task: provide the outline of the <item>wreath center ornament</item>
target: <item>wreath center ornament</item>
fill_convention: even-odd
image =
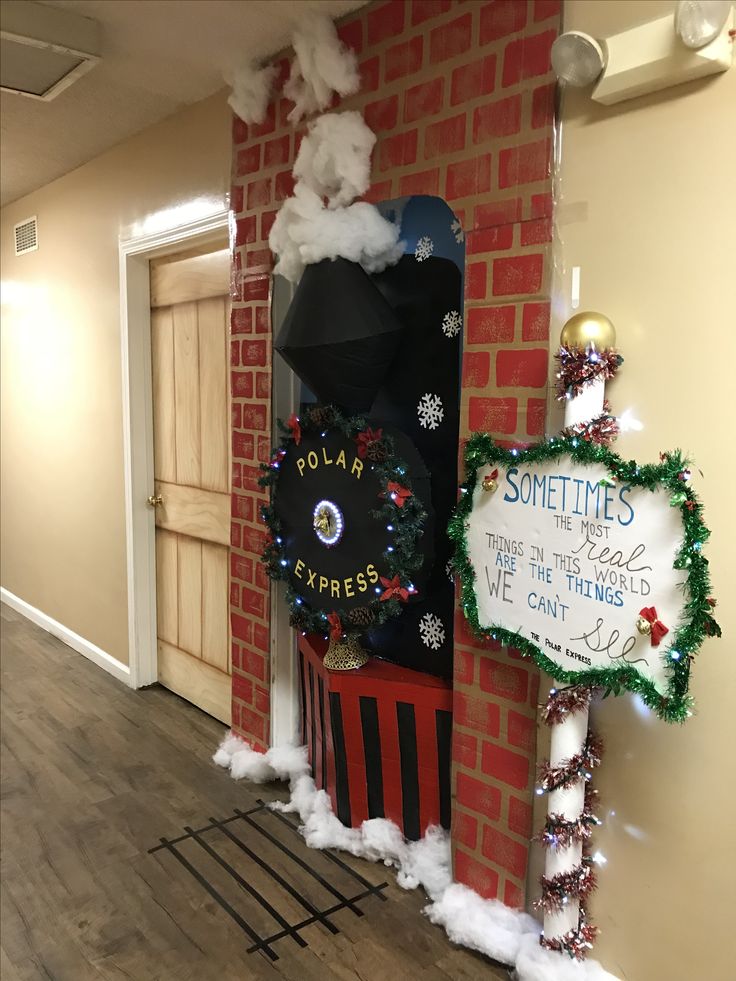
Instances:
[[[337,544],[342,537],[344,528],[344,521],[342,512],[336,504],[328,500],[321,500],[315,506],[313,513],[313,528],[317,537],[322,544],[329,548]]]

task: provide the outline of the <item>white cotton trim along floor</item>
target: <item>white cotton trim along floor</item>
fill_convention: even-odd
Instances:
[[[270,749],[264,754],[254,751],[246,741],[230,733],[223,741],[213,758],[215,763],[229,770],[233,778],[262,783],[278,780],[289,781],[291,796],[287,803],[272,802],[273,809],[297,813],[302,823],[300,829],[308,846],[319,849],[336,848],[371,861],[381,861],[396,868],[398,885],[406,889],[423,887],[431,902],[423,909],[430,921],[443,927],[452,942],[478,951],[515,968],[517,981],[619,981],[594,960],[577,962],[564,955],[545,950],[539,946],[540,924],[528,914],[510,908],[496,900],[486,900],[464,885],[452,882],[449,834],[439,827],[429,828],[423,838],[415,842],[408,842],[395,822],[380,818],[368,819],[358,828],[347,828],[333,812],[330,798],[324,790],[318,790],[310,774],[306,747],[284,746]]]

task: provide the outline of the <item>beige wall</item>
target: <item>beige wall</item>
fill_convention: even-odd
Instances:
[[[639,710],[630,696],[607,700],[595,712],[594,723],[606,739],[607,753],[595,781],[603,796],[605,824],[595,841],[608,860],[590,909],[603,932],[595,952],[606,968],[628,981],[724,981],[733,976],[732,928],[734,852],[734,767],[736,674],[733,555],[735,467],[732,458],[721,456],[734,439],[732,422],[736,352],[735,281],[736,67],[729,73],[607,108],[592,102],[586,94],[569,92],[564,101],[559,235],[565,295],[558,299],[556,331],[564,320],[571,266],[581,265],[581,309],[598,309],[614,320],[625,365],[608,390],[615,412],[630,407],[646,428],[618,439],[620,454],[656,461],[660,450],[679,447],[692,453],[704,476],[695,471],[694,485],[706,505],[706,521],[714,533],[707,551],[724,639],[706,641],[694,666],[692,690],[697,702],[696,715],[683,727],[670,726]],[[580,29],[600,37],[673,10],[674,3],[567,0],[564,29]]]
[[[230,116],[224,94],[218,94],[148,129],[60,179],[2,210],[2,586],[126,664],[128,659],[118,262],[118,237],[182,223],[225,208],[230,166]],[[40,250],[17,258],[13,255],[13,224],[31,215],[38,215]]]

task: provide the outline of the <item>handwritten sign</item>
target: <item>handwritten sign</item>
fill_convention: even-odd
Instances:
[[[479,632],[521,647],[560,680],[622,686],[643,693],[649,705],[671,702],[671,718],[680,717],[685,703],[689,658],[705,635],[718,629],[706,603],[707,565],[687,521],[707,539],[694,494],[685,482],[690,476],[678,456],[645,468],[647,477],[640,479],[638,466],[607,453],[605,463],[590,458],[598,451],[532,450],[539,458],[527,461],[525,451],[504,451],[482,434],[470,441],[468,455],[469,482],[449,530],[458,545],[456,563],[463,579],[463,603],[466,614]],[[695,597],[691,588],[696,566],[699,592]]]

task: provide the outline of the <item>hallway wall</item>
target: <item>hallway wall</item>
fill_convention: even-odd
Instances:
[[[125,664],[128,651],[118,260],[118,237],[155,231],[226,208],[230,161],[230,113],[222,92],[146,130],[49,185],[7,206],[2,212],[2,586]],[[35,214],[38,218],[40,250],[15,258],[12,226]]]
[[[594,780],[601,793],[604,827],[595,833],[595,845],[608,859],[591,902],[592,918],[603,929],[594,953],[609,970],[627,981],[723,981],[732,975],[730,896],[736,855],[732,830],[735,799],[732,778],[733,700],[736,682],[732,512],[736,482],[730,418],[736,348],[733,298],[736,213],[733,190],[736,167],[736,69],[726,73],[609,107],[592,102],[586,92],[567,91],[562,106],[562,160],[557,211],[557,264],[563,280],[555,294],[551,338],[553,345],[569,312],[571,267],[581,265],[581,309],[600,310],[614,322],[624,363],[616,380],[606,388],[615,413],[630,408],[645,428],[622,435],[615,448],[623,457],[656,462],[660,451],[679,447],[694,458],[693,485],[702,499],[712,537],[706,547],[723,638],[707,640],[694,662],[691,689],[696,701],[695,715],[683,726],[667,726],[629,695],[605,700],[594,713],[593,724],[606,740],[606,754]],[[617,0],[566,0],[563,30],[578,29],[600,38],[673,11],[671,1],[622,3]]]

